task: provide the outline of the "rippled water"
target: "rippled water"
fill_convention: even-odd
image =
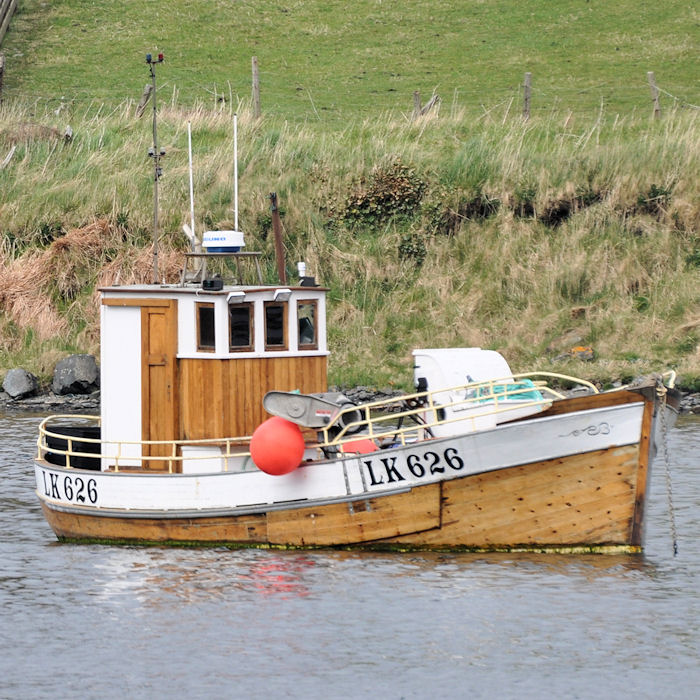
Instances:
[[[469,697],[684,698],[695,695],[700,683],[700,419],[683,418],[669,438],[679,553],[673,557],[662,459],[656,461],[648,510],[646,555],[618,556],[391,554],[123,547],[59,544],[44,521],[33,491],[32,455],[37,418],[0,417],[0,698],[319,698],[352,697],[405,698]]]

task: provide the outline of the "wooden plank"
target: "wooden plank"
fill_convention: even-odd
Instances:
[[[143,306],[141,314],[142,420],[142,440],[176,440],[179,436],[179,410],[176,354],[177,350],[177,309],[175,300],[169,300],[168,305]],[[144,445],[144,454],[152,456],[172,456],[172,447],[168,445]],[[170,465],[166,461],[154,460],[145,462],[144,468],[160,471],[169,469]],[[179,462],[172,465],[175,471],[179,468]]]
[[[441,530],[394,538],[388,541],[418,546],[442,546],[491,547],[525,545],[631,544],[631,526],[635,504],[638,446],[633,445],[619,448],[541,462],[482,474],[443,483],[442,524]]]
[[[567,518],[574,514],[590,513],[597,505],[608,499],[616,499],[620,496],[627,500],[628,508],[627,517],[631,514],[634,503],[634,495],[636,487],[634,453],[630,451],[631,459],[603,475],[593,472],[580,479],[574,479],[568,469],[545,473],[546,479],[529,478],[531,483],[526,483],[530,468],[514,468],[491,476],[500,478],[489,478],[489,474],[477,477],[471,490],[478,492],[471,495],[460,489],[448,489],[444,505],[446,522],[449,518],[452,504],[459,510],[465,498],[470,499],[479,515],[481,527],[496,527],[501,525],[500,513],[505,492],[510,500],[508,507],[509,518],[521,520],[529,517]],[[552,479],[565,480],[567,483],[552,483]],[[497,484],[497,488],[490,488],[490,482]]]
[[[48,522],[58,537],[72,539],[82,539],[148,542],[179,542],[261,544],[267,542],[267,528],[265,514],[244,515],[233,518],[218,517],[204,518],[159,519],[151,518],[111,518],[55,511],[49,508],[42,502],[42,509]]]
[[[639,403],[644,401],[644,397],[639,393],[632,391],[618,391],[610,393],[594,394],[554,401],[550,408],[537,415],[540,416],[557,415],[596,408],[624,405],[631,403]]]
[[[129,298],[120,297],[122,298],[103,298],[101,302],[103,306],[130,307],[169,307],[174,300],[168,299],[138,298],[129,297]]]
[[[639,448],[639,471],[635,499],[635,511],[633,520],[632,543],[636,545],[641,545],[643,536],[643,519],[645,507],[646,495],[649,479],[649,461],[653,428],[654,410],[656,406],[654,401],[647,401],[643,415],[641,437]],[[658,410],[664,410],[665,406],[661,405]]]
[[[551,512],[544,515],[517,518],[517,524],[511,521],[490,528],[487,534],[475,528],[471,533],[471,537],[483,536],[484,541],[482,546],[510,546],[523,545],[530,546],[547,545],[552,546],[569,544],[574,545],[613,543],[621,544],[629,542],[631,532],[630,509],[630,500],[628,494],[622,494],[615,497],[610,497],[596,501],[594,508],[589,511],[580,508],[572,509],[571,513]],[[611,512],[603,520],[600,516],[601,507]]]
[[[363,501],[282,511],[270,511],[267,516],[268,537],[271,544],[298,546],[327,546],[370,542],[392,536],[438,528],[440,524],[440,484],[431,484],[416,488],[406,493]]]
[[[191,375],[193,371],[193,367],[191,361],[184,359],[178,361],[179,369],[180,394],[183,398],[180,414],[180,433],[185,440],[190,439],[189,431],[193,421],[192,410],[192,404],[187,398],[189,395],[189,388],[192,380]]]
[[[210,359],[206,358],[188,358],[179,360],[181,369],[180,384],[182,409],[181,424],[181,434],[189,439],[217,438],[250,435],[260,423],[270,416],[262,408],[262,400],[267,391],[300,389],[303,393],[326,392],[326,356],[304,356],[302,357]]]

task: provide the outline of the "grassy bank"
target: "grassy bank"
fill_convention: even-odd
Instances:
[[[414,123],[387,118],[378,123],[356,121],[341,130],[326,131],[269,117],[257,122],[245,111],[240,116],[241,217],[249,249],[271,252],[268,192],[277,190],[282,206],[289,262],[304,258],[313,274],[331,288],[332,381],[339,383],[404,384],[410,375],[410,349],[417,346],[476,345],[501,349],[516,367],[551,365],[607,380],[673,365],[691,381],[699,376],[700,280],[698,119],[694,112],[680,111],[654,122],[602,116],[579,130],[566,129],[558,119],[472,122],[459,113],[429,116]],[[0,144],[17,146],[11,162],[0,174],[3,192],[0,300],[3,309],[0,360],[4,368],[23,363],[44,376],[57,357],[70,350],[96,351],[98,339],[94,286],[117,281],[149,280],[152,189],[147,150],[151,133],[127,105],[107,115],[87,114],[69,144],[45,126],[51,120],[4,108],[0,125]],[[192,122],[198,228],[232,225],[231,114],[175,105],[160,110],[160,135],[167,152],[161,190],[161,221],[168,274],[175,277],[185,242],[179,230],[189,218],[186,123]],[[577,345],[592,346],[597,360],[585,366],[558,357]],[[274,281],[273,264],[265,272]]]
[[[3,47],[7,61],[0,131],[0,253],[0,373],[19,365],[47,378],[56,360],[70,352],[97,352],[99,343],[96,286],[151,279],[152,178],[150,117],[135,118],[135,104],[148,77],[142,54],[161,48],[167,60],[159,69],[159,141],[167,150],[160,193],[162,268],[174,280],[183,258],[182,224],[188,221],[187,122],[193,126],[197,228],[230,227],[232,220],[232,113],[239,111],[240,217],[249,248],[272,254],[268,193],[276,190],[282,207],[289,266],[304,258],[311,273],[330,288],[331,382],[340,384],[409,385],[412,347],[474,344],[502,350],[516,369],[550,368],[607,382],[669,367],[677,368],[687,386],[700,383],[700,135],[692,21],[683,4],[561,2],[556,17],[542,15],[543,3],[405,3],[359,2],[350,18],[338,2],[297,2],[272,9],[244,0],[222,15],[216,2],[201,2],[195,18],[184,3],[87,3],[76,0],[46,7],[32,0],[22,3]],[[263,117],[252,118],[248,86],[251,55],[258,55],[262,70]],[[653,69],[664,90],[662,119],[652,121],[646,71]],[[436,89],[443,101],[422,119],[409,119],[415,89],[426,98]],[[520,118],[522,71],[534,73],[533,112],[529,122]],[[596,359],[586,363],[566,355],[574,346],[592,346]],[[272,261],[264,269],[269,282],[276,280]],[[74,129],[71,141],[62,138],[66,123]]]

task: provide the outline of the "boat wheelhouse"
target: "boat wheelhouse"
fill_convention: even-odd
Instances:
[[[316,286],[222,286],[214,290],[188,286],[143,286],[103,288],[101,319],[101,438],[106,446],[111,445],[122,452],[102,457],[102,469],[142,465],[147,470],[174,472],[202,471],[209,463],[196,460],[204,454],[214,455],[221,451],[220,439],[230,436],[250,436],[265,418],[262,400],[270,389],[311,393],[327,391],[326,290]]]

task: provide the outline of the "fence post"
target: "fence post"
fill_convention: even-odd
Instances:
[[[531,72],[526,72],[524,76],[523,93],[523,119],[528,120],[530,116],[531,86]]]
[[[150,96],[154,86],[150,83],[145,85],[144,90],[141,97],[136,109],[136,118],[142,117],[148,102]]]
[[[653,110],[653,115],[655,119],[659,119],[661,116],[661,111],[659,97],[659,91],[656,85],[655,80],[655,75],[653,71],[647,72],[647,76],[650,88],[651,95],[654,107]]]
[[[416,119],[420,116],[421,108],[421,102],[420,93],[417,89],[413,94],[413,109],[412,120]]]
[[[17,5],[17,0],[0,0],[0,45],[4,37],[9,28],[10,21]]]
[[[260,104],[260,97],[259,78],[257,56],[252,56],[252,81],[253,103],[254,118],[258,119],[261,115]]]
[[[0,54],[0,104],[2,103],[3,81],[4,73],[5,59],[4,54]]]

